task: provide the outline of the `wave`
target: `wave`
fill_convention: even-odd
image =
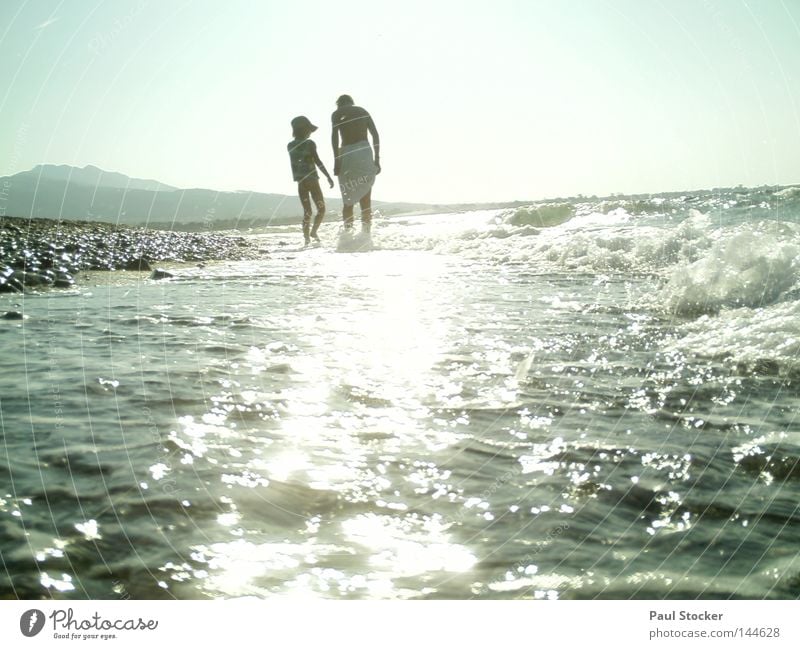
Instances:
[[[517,265],[543,272],[615,273],[653,276],[663,281],[658,296],[662,311],[690,317],[716,313],[723,308],[760,307],[785,299],[800,282],[800,224],[774,220],[742,220],[724,221],[718,216],[691,208],[678,216],[635,216],[620,208],[610,212],[572,210],[572,206],[559,205],[549,212],[536,207],[496,212],[470,227],[438,232],[400,228],[387,229],[376,236],[376,247],[384,249],[419,249],[474,258],[495,265]],[[548,226],[537,225],[548,221]]]
[[[724,233],[694,263],[674,270],[665,289],[669,310],[681,315],[692,316],[718,312],[725,307],[735,308],[742,307],[757,308],[767,306],[781,300],[800,281],[800,232],[796,226],[773,223],[744,224]]]
[[[704,212],[691,206],[678,213],[633,214],[622,206],[593,204],[584,206],[556,205],[549,213],[538,206],[452,217],[461,226],[436,232],[423,228],[387,228],[376,236],[377,247],[395,249],[421,249],[473,259],[477,263],[515,269],[519,272],[601,275],[635,279],[630,293],[633,305],[675,321],[675,350],[702,356],[728,359],[733,366],[763,368],[766,361],[778,363],[781,374],[792,369],[800,353],[800,222],[779,219],[773,210],[764,219],[754,215],[753,208]],[[786,202],[800,196],[800,187],[783,193]],[[762,197],[750,195],[751,203]]]
[[[533,226],[541,228],[559,225],[573,218],[575,214],[575,206],[568,203],[559,203],[555,204],[533,205],[516,209],[509,213],[504,220],[508,225],[517,226]]]

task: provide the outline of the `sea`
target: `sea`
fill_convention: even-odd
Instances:
[[[320,228],[321,246],[304,248],[299,226],[268,227],[247,234],[264,253],[258,260],[175,266],[172,278],[157,281],[137,272],[89,273],[73,289],[0,296],[0,313],[15,312],[0,324],[0,597],[74,599],[342,598],[347,599],[793,599],[800,596],[800,284],[800,187],[773,187],[542,202],[504,209],[375,218],[372,237],[348,243],[333,216]]]

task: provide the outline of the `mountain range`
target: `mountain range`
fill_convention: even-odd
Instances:
[[[67,165],[41,164],[30,170],[0,178],[0,216],[110,222],[120,224],[146,226],[154,228],[193,230],[259,227],[277,224],[298,223],[303,216],[297,196],[246,191],[229,192],[195,188],[181,189],[152,180],[132,178],[120,173],[106,171],[91,165],[80,168]],[[373,206],[385,215],[436,209],[441,206],[413,203],[389,203],[376,201]],[[328,198],[328,213],[339,212],[342,204],[340,199]]]

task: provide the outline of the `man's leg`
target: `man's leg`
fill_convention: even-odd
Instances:
[[[362,225],[362,231],[368,233],[371,231],[371,191],[360,199],[361,217]]]
[[[317,233],[319,227],[325,215],[326,208],[323,195],[318,181],[314,181],[310,188],[311,197],[313,200],[317,210],[317,214],[312,228],[311,229],[310,235],[314,240],[319,241]]]
[[[303,209],[304,213],[302,225],[305,244],[309,244],[310,240],[309,231],[312,212],[311,204],[309,196],[309,190],[305,180],[298,183],[298,190],[299,196]]]
[[[342,213],[344,224],[345,229],[348,230],[352,229],[353,225],[353,221],[354,205],[343,205]]]

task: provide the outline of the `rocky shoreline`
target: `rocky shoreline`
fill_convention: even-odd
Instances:
[[[190,262],[250,259],[263,255],[245,237],[228,235],[217,232],[195,233],[155,230],[97,222],[0,217],[0,292],[21,292],[28,288],[41,288],[45,287],[68,288],[74,284],[76,274],[88,270],[125,270],[150,271],[154,262]],[[152,276],[157,279],[158,271]]]

